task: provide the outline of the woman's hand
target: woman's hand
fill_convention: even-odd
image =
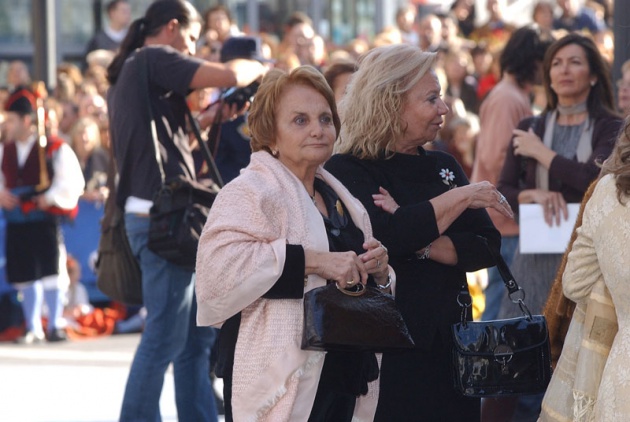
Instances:
[[[520,192],[518,197],[519,203],[539,203],[543,208],[544,217],[546,224],[552,227],[554,223],[559,226],[561,222],[561,218],[568,219],[568,210],[566,202],[561,193],[539,189],[528,189]]]
[[[381,208],[385,211],[391,214],[394,214],[396,210],[400,207],[386,189],[379,187],[379,194],[374,194],[372,195],[375,205]]]
[[[358,256],[364,264],[368,274],[372,274],[378,285],[383,285],[387,284],[387,278],[389,273],[388,262],[389,261],[387,249],[376,239],[370,239],[363,244],[363,248],[368,251]]]
[[[541,163],[546,168],[548,169],[556,153],[545,146],[541,139],[535,134],[532,128],[527,131],[516,129],[512,131],[514,136],[513,141],[514,155],[532,158]]]
[[[514,214],[510,206],[504,196],[490,183],[486,181],[475,183],[455,188],[452,191],[460,190],[465,196],[469,203],[468,208],[474,209],[485,208],[492,208],[509,218],[513,218]]]
[[[367,269],[362,259],[357,256],[355,252],[350,251],[346,252],[325,252],[305,250],[305,260],[306,274],[316,274],[327,280],[333,280],[337,282],[339,287],[346,288],[353,286],[359,283],[366,284],[368,275]]]

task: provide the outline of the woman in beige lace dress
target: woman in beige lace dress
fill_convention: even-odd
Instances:
[[[591,368],[588,381],[593,385],[581,390],[589,390],[593,396],[578,395],[573,411],[581,411],[583,420],[589,420],[613,422],[630,420],[630,365],[630,335],[628,326],[630,322],[630,250],[627,246],[630,239],[630,121],[627,122],[612,155],[603,166],[603,176],[598,183],[592,196],[585,208],[582,225],[577,231],[577,236],[568,259],[563,278],[563,291],[568,298],[581,305],[590,299],[589,306],[602,281],[610,292],[620,330],[615,334],[615,327],[603,318],[598,318],[596,312],[588,330],[584,332],[579,354],[592,352],[585,342],[605,344],[607,339],[612,340],[612,346],[601,375],[601,382],[597,382],[599,375],[592,364],[579,358],[577,370]],[[605,290],[598,297],[605,298]],[[574,388],[573,396],[580,392]]]

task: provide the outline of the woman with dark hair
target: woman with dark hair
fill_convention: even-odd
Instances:
[[[213,41],[217,41],[222,45],[229,37],[242,35],[233,21],[229,8],[224,5],[220,4],[207,9],[203,16],[204,32],[204,39],[200,41],[210,45]]]
[[[542,41],[540,32],[533,26],[524,26],[515,31],[505,46],[500,56],[501,80],[490,92],[480,106],[480,128],[478,136],[471,180],[475,182],[486,180],[493,184],[497,183],[513,131],[521,120],[532,115],[531,95],[536,84],[540,83],[542,63],[545,52],[550,43]],[[502,236],[501,253],[506,263],[510,265],[518,239],[518,225],[513,219],[507,218],[493,210],[488,210],[490,217]],[[485,290],[486,305],[482,319],[489,320],[497,318],[504,290],[502,279],[495,266],[488,271],[488,284]]]
[[[450,8],[450,12],[456,19],[461,33],[464,37],[468,38],[475,28],[476,10],[474,0],[454,0]]]
[[[567,218],[567,203],[580,203],[587,188],[599,173],[598,162],[603,162],[611,153],[622,121],[615,111],[609,70],[593,41],[589,38],[578,34],[570,34],[552,44],[547,51],[543,64],[543,75],[548,104],[541,116],[521,120],[510,143],[498,186],[517,214],[520,204],[540,204],[547,225],[559,224],[562,218]],[[563,254],[523,254],[517,247],[511,267],[515,277],[527,293],[527,304],[532,313],[541,313],[550,291],[550,287],[561,260]],[[519,310],[505,294],[498,317],[507,319],[521,314]],[[539,412],[541,396],[530,401],[527,409],[534,421]]]
[[[625,117],[630,116],[630,60],[626,60],[621,67],[621,78],[617,80],[616,84],[618,91],[618,95],[617,104],[619,112]]]
[[[192,57],[201,29],[201,18],[190,2],[179,0],[160,0],[151,4],[144,17],[133,22],[119,52],[108,69],[108,78],[112,85],[108,93],[108,105],[112,145],[119,176],[116,201],[125,214],[125,225],[131,247],[139,262],[142,271],[143,301],[147,312],[146,323],[128,378],[120,417],[122,421],[154,421],[160,419],[159,402],[166,369],[173,363],[178,418],[184,421],[204,421],[217,420],[213,394],[209,379],[209,353],[215,333],[209,327],[196,327],[193,276],[192,272],[162,259],[147,248],[150,209],[153,197],[160,187],[162,180],[156,157],[159,153],[165,178],[181,177],[196,178],[186,128],[192,123],[186,120],[186,96],[191,89],[210,87],[246,86],[262,75],[265,69],[260,63],[246,60],[235,60],[225,64],[205,62]],[[156,135],[159,143],[159,151],[155,151],[148,108],[154,117]],[[211,122],[216,112],[214,108],[198,117],[203,121]],[[233,116],[238,110],[225,107],[223,116]]]

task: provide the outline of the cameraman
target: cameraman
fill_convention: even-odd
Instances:
[[[224,183],[227,183],[239,175],[241,169],[245,168],[249,164],[251,155],[250,134],[246,113],[222,123],[218,139],[209,139],[217,167]],[[220,55],[221,62],[225,63],[235,59],[247,59],[256,60],[271,67],[272,60],[264,55],[260,38],[248,36],[231,37],[223,44]],[[221,97],[225,103],[240,106],[254,96],[259,84],[255,82],[247,87],[227,90]]]
[[[119,420],[160,420],[159,403],[165,372],[169,364],[173,362],[178,419],[185,421],[209,421],[218,419],[208,373],[209,352],[214,340],[214,333],[209,327],[196,327],[195,319],[196,311],[192,273],[157,256],[147,249],[150,210],[153,197],[162,183],[149,122],[149,106],[155,120],[161,158],[166,178],[189,174],[187,167],[194,173],[193,161],[186,131],[186,96],[189,90],[206,87],[246,86],[263,75],[265,69],[258,61],[236,60],[223,64],[206,62],[192,57],[202,27],[200,15],[189,2],[182,0],[159,0],[151,4],[144,17],[133,22],[118,54],[108,69],[108,79],[112,85],[108,94],[108,104],[112,143],[119,175],[116,200],[125,211],[125,225],[130,244],[139,261],[142,272],[143,301],[147,311],[146,324],[130,370]],[[199,118],[203,122],[211,122],[217,109],[212,108]],[[235,117],[240,111],[234,106],[223,111],[224,117]]]

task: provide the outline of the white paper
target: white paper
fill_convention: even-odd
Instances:
[[[552,227],[548,226],[544,219],[543,207],[539,204],[519,204],[520,252],[524,254],[541,253],[564,253],[568,245],[575,223],[579,209],[580,204],[575,204],[567,204],[568,212],[568,219],[561,218],[560,226],[556,225],[555,220]]]

